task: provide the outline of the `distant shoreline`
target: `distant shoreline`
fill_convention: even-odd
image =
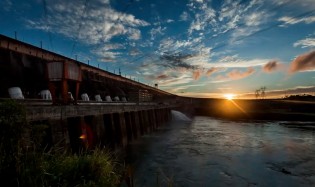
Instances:
[[[288,121],[306,121],[315,122],[315,102],[311,101],[304,101],[282,100],[269,99],[259,100],[237,100],[215,99],[196,99],[196,101],[194,104],[194,110],[193,115],[197,115],[215,117],[234,120],[265,120]]]

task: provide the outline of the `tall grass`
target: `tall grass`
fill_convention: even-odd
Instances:
[[[34,187],[41,186],[70,186],[117,186],[122,178],[123,166],[119,164],[113,155],[108,151],[98,148],[91,151],[85,150],[78,154],[74,154],[66,152],[54,151],[59,149],[54,148],[49,151],[41,151],[37,148],[40,136],[33,136],[29,142],[33,142],[32,149],[26,149],[24,144],[23,134],[29,127],[26,122],[24,107],[10,100],[0,103],[0,186],[30,186]]]

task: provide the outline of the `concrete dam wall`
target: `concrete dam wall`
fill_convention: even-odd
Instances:
[[[27,120],[30,121],[31,125],[44,124],[47,126],[44,146],[50,148],[48,147],[54,146],[78,152],[83,149],[92,149],[97,146],[115,149],[124,147],[129,143],[138,138],[155,130],[159,127],[167,123],[171,118],[171,108],[166,106],[154,106],[148,105],[133,107],[119,106],[113,107],[106,105],[108,106],[27,106]],[[90,112],[82,112],[88,110]]]

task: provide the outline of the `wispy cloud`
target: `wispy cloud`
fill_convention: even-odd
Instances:
[[[274,60],[275,61],[271,61],[264,65],[263,67],[263,71],[267,73],[270,73],[276,70],[277,70],[277,69],[279,66],[279,62]]]
[[[210,76],[219,70],[221,69],[219,68],[211,67],[213,68],[208,69],[206,72],[206,76]]]
[[[124,46],[120,44],[114,43],[107,43],[100,47],[96,47],[96,48],[92,50],[92,53],[96,54],[101,62],[116,62],[116,60],[121,54],[122,53],[116,50],[123,49],[124,49]]]
[[[315,22],[315,16],[311,16],[299,18],[292,17],[288,16],[285,16],[280,18],[279,17],[278,21],[283,22],[282,26],[292,25],[296,24],[301,23],[309,24]]]
[[[244,71],[242,71],[238,69],[233,69],[233,70],[229,72],[224,75],[220,75],[216,77],[216,81],[223,82],[234,80],[237,80],[245,78],[251,75],[255,72],[255,69],[251,67],[248,68]]]
[[[166,27],[157,26],[159,27],[156,28],[152,28],[149,33],[150,33],[151,36],[151,40],[155,40],[156,36],[159,35],[164,35],[164,31],[166,30]]]
[[[304,38],[306,39],[299,40],[292,45],[295,47],[301,46],[301,48],[315,47],[315,38]]]
[[[294,60],[291,62],[289,70],[290,73],[293,73],[307,71],[314,71],[315,69],[315,51],[311,51],[313,52],[306,53],[299,56]]]
[[[142,52],[138,49],[134,47],[130,50],[129,51],[129,55],[134,56],[136,56],[142,54]]]
[[[3,10],[9,12],[12,8],[13,4],[11,0],[4,0],[0,2],[0,5]]]
[[[46,17],[43,17],[36,20],[28,20],[28,25],[32,28],[60,34],[78,41],[85,44],[92,45],[97,45],[110,42],[113,37],[119,36],[123,36],[130,40],[137,40],[141,38],[141,32],[138,27],[144,27],[150,25],[149,23],[141,19],[137,19],[134,15],[120,12],[112,8],[109,1],[103,0],[89,1],[85,7],[84,1],[76,0],[62,1],[64,0],[47,0],[47,7],[48,12]],[[98,55],[103,58],[106,53],[106,58],[112,58],[115,56],[119,55],[119,53],[111,51],[108,49],[103,48],[94,52]]]
[[[189,17],[188,13],[185,11],[180,15],[180,19],[178,20],[183,21],[187,21]]]
[[[252,68],[250,67],[245,71],[233,70],[227,74],[228,77],[233,80],[242,79],[249,76],[255,72],[256,71]]]
[[[194,80],[198,80],[201,76],[202,75],[202,71],[200,70],[194,70],[193,73],[193,78]]]

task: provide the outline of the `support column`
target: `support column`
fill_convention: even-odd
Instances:
[[[85,116],[84,119],[86,127],[87,136],[88,144],[89,147],[92,148],[96,146],[101,146],[105,135],[105,129],[102,115],[97,115],[99,116]]]
[[[113,118],[113,114],[104,114],[103,117],[104,124],[105,130],[105,146],[109,147],[113,149],[118,146],[116,139],[116,130]]]
[[[159,109],[155,109],[154,111],[155,113],[155,117],[157,126],[158,128],[161,124],[160,118]]]
[[[116,141],[119,146],[123,146],[124,147],[126,146],[128,142],[127,139],[127,135],[125,122],[124,115],[123,113],[114,113],[113,116],[114,116],[114,120],[116,135]]]
[[[140,128],[139,119],[138,113],[133,111],[134,112],[130,112],[131,116],[131,122],[132,130],[134,137],[134,139],[136,139],[141,136]]]
[[[153,130],[157,129],[157,126],[155,116],[155,110],[154,109],[149,111],[150,113],[150,121],[152,124]]]
[[[74,96],[74,101],[76,105],[78,100],[79,95],[80,83],[79,81],[76,81],[76,84]]]
[[[105,130],[103,115],[96,115],[98,116],[94,116],[93,120],[93,124],[95,124],[95,131],[97,132],[93,133],[96,135],[96,141],[97,145],[98,145],[102,147],[104,146],[106,141],[105,140],[106,133]]]
[[[61,87],[62,103],[64,104],[68,104],[69,101],[68,96],[68,83],[66,79],[63,79],[61,82]]]
[[[128,142],[131,142],[134,138],[133,132],[132,129],[131,117],[129,112],[125,112],[124,115],[125,119],[125,123],[126,127],[127,135]]]
[[[52,99],[52,103],[55,104],[57,103],[56,87],[55,83],[50,81],[49,80],[48,87],[48,88],[51,93]]]
[[[149,120],[148,111],[146,110],[143,111],[144,123],[146,125],[144,125],[146,133],[150,133],[151,131],[151,126]]]
[[[137,114],[139,118],[140,133],[141,137],[142,136],[145,134],[144,127],[144,123],[143,116],[141,111],[138,111]]]

